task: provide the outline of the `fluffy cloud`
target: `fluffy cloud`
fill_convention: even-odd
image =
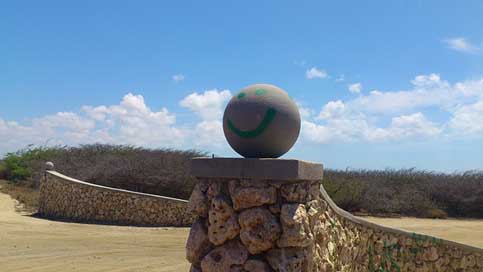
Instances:
[[[348,85],[348,90],[352,93],[360,93],[362,90],[362,84],[360,83],[356,83]]]
[[[464,38],[460,37],[455,37],[457,38],[452,38],[444,40],[444,41],[450,49],[466,53],[475,53],[479,51],[480,49],[479,47],[472,44]]]
[[[168,147],[191,148],[193,144],[198,147],[218,148],[223,144],[222,116],[224,107],[231,95],[229,90],[210,90],[200,93],[194,92],[180,101],[180,105],[199,117],[199,121],[193,124],[177,124],[175,115],[164,108],[153,110],[148,107],[143,96],[130,93],[124,96],[118,105],[83,106],[79,112],[62,112],[32,119],[26,124],[0,119],[0,154],[19,149],[31,144],[38,145],[73,145],[100,142],[101,143],[128,144],[151,147]]]
[[[180,103],[181,106],[186,108],[198,115],[201,120],[191,132],[194,145],[205,147],[220,147],[224,140],[224,136],[222,126],[222,120],[223,110],[227,102],[232,96],[230,90],[219,91],[215,89],[213,90],[209,90],[202,93],[193,93],[183,99]]]
[[[0,149],[1,153],[12,151],[30,144],[40,145],[51,144],[62,144],[72,145],[98,142],[105,143],[128,144],[148,146],[180,146],[183,142],[186,133],[181,129],[175,127],[176,119],[165,107],[155,112],[146,106],[144,99],[141,95],[134,95],[130,93],[125,95],[119,105],[105,106],[84,106],[79,113],[69,112],[62,112],[33,119],[29,124],[20,124],[16,122],[10,122],[0,119]]]
[[[208,90],[200,94],[196,92],[189,95],[183,99],[180,103],[181,106],[187,108],[200,116],[204,120],[213,120],[220,119],[223,113],[223,107],[226,102],[231,98],[231,92],[228,90],[219,91],[215,89],[211,90]]]
[[[437,74],[417,75],[411,82],[411,86],[408,90],[388,91],[374,90],[367,94],[362,94],[353,99],[329,101],[317,111],[298,101],[302,119],[301,141],[320,143],[341,142],[363,142],[406,141],[439,137],[483,137],[483,79],[463,81],[452,84],[444,80]],[[129,93],[123,97],[119,104],[112,105],[84,106],[78,112],[61,112],[36,118],[22,123],[0,119],[0,154],[18,149],[30,144],[42,145],[63,144],[72,145],[96,142],[139,145],[153,147],[204,148],[210,150],[220,150],[226,147],[223,134],[222,123],[223,109],[232,95],[230,91],[213,89],[202,92],[193,92],[182,99],[178,104],[189,112],[183,114],[183,123],[179,124],[174,113],[165,108],[154,110],[149,107],[142,96]]]
[[[449,123],[449,125],[456,133],[470,135],[483,135],[483,99],[473,104],[461,106],[456,109],[452,118]]]
[[[319,124],[310,121],[304,120],[302,124],[303,130],[303,136],[310,141],[318,143],[341,142],[367,141],[371,142],[388,141],[394,141],[435,136],[441,133],[441,129],[435,124],[427,119],[423,114],[418,112],[410,115],[403,115],[392,118],[389,126],[385,127],[378,127],[370,123],[366,116],[362,114],[354,115],[345,115],[325,120],[325,124]]]
[[[470,85],[474,85],[474,82],[466,82],[458,83],[452,86],[447,81],[441,80],[440,76],[435,74],[417,76],[411,81],[413,88],[409,90],[395,91],[373,91],[368,95],[359,97],[348,102],[352,108],[356,108],[360,110],[375,113],[394,113],[405,112],[419,108],[425,108],[435,106],[445,108],[451,107],[461,101],[464,95],[457,87],[458,84],[460,89],[465,88]],[[467,92],[471,92],[468,88]]]
[[[427,138],[443,136],[456,137],[463,135],[483,136],[483,79],[459,82],[452,84],[443,80],[436,74],[416,76],[411,82],[413,86],[410,90],[394,91],[384,91],[374,90],[369,93],[347,101],[337,100],[326,103],[317,115],[309,116],[304,116],[302,135],[308,140],[317,143],[363,141],[399,141],[418,138]],[[430,121],[423,112],[444,112],[449,117],[444,121],[436,122]]]
[[[327,78],[328,76],[327,72],[324,70],[320,70],[316,67],[312,67],[312,68],[306,71],[306,78],[309,79],[315,79],[319,78],[324,79],[322,78]]]

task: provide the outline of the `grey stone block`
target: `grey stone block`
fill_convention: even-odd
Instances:
[[[193,158],[191,161],[191,175],[198,177],[229,178],[242,178],[261,179],[287,181],[308,180],[322,180],[323,174],[323,168],[322,164],[315,163],[298,160],[287,159],[253,158]]]

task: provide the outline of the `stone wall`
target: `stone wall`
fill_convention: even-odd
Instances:
[[[192,223],[194,219],[192,215],[186,211],[187,201],[178,199],[129,191],[97,185],[77,180],[63,175],[54,171],[46,171],[45,176],[41,182],[40,187],[39,214],[44,217],[70,220],[80,222],[97,222],[113,224],[144,226],[188,226]]]
[[[470,271],[483,271],[483,250],[481,249],[437,238],[384,227],[357,218],[337,207],[326,193],[319,181],[283,181],[224,178],[208,178],[198,177],[198,182],[190,199],[189,210],[197,214],[198,218],[192,226],[186,247],[188,261],[192,264],[191,271],[284,271]]]

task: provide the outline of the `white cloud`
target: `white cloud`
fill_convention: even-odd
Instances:
[[[460,134],[473,135],[479,135],[483,134],[483,98],[481,100],[473,104],[461,106],[455,110],[454,114],[452,118],[449,123],[449,125],[456,133]]]
[[[344,103],[340,100],[336,100],[338,101],[331,101],[326,104],[323,108],[318,117],[320,119],[326,120],[334,118],[337,118],[347,113],[346,108],[346,107]]]
[[[221,119],[223,112],[223,106],[232,96],[229,90],[218,91],[216,88],[212,90],[208,90],[200,94],[196,92],[189,95],[179,102],[181,106],[189,109],[200,116],[204,120],[214,120]]]
[[[329,76],[325,70],[320,70],[316,67],[312,67],[312,68],[306,71],[306,78],[309,79],[326,78]]]
[[[119,105],[105,106],[84,106],[79,113],[69,112],[62,112],[32,119],[29,124],[20,124],[16,122],[10,122],[0,119],[0,153],[11,151],[24,147],[29,144],[41,145],[50,144],[73,145],[98,142],[104,143],[127,144],[140,145],[153,147],[158,146],[165,146],[174,147],[179,146],[183,143],[186,133],[175,126],[176,121],[175,116],[165,108],[155,111],[146,106],[144,99],[141,95],[134,95],[130,93],[125,95]]]
[[[367,141],[371,142],[388,141],[394,141],[435,136],[441,133],[442,129],[436,124],[428,120],[422,113],[418,112],[410,115],[403,115],[392,118],[389,126],[385,127],[379,127],[371,123],[367,117],[363,114],[347,114],[325,120],[325,124],[319,124],[310,121],[304,120],[302,125],[303,129],[303,136],[309,140],[318,143],[341,142]]]
[[[369,94],[345,101],[339,100],[327,102],[313,120],[310,116],[304,117],[302,134],[305,139],[318,143],[362,141],[404,141],[417,138],[448,137],[465,137],[463,135],[483,136],[483,79],[463,81],[452,84],[444,80],[438,74],[418,75],[411,82],[413,87],[409,90],[393,91],[372,90]],[[436,112],[440,120],[442,114],[449,117],[438,122],[431,121],[423,112]]]
[[[176,74],[172,76],[172,80],[176,82],[180,82],[184,80],[185,80],[185,76],[182,74]]]
[[[348,85],[348,90],[352,93],[360,93],[362,90],[362,84],[360,83],[356,83]]]
[[[24,124],[13,121],[7,121],[0,118],[0,154],[19,149],[31,144],[38,145],[74,145],[99,142],[100,143],[128,144],[151,147],[163,147],[192,148],[193,145],[211,148],[218,148],[224,144],[222,125],[222,117],[224,106],[231,97],[230,90],[223,90],[219,91],[215,89],[200,93],[194,92],[180,101],[180,105],[199,117],[200,121],[193,123],[177,124],[175,115],[164,108],[153,110],[147,106],[143,96],[130,93],[124,96],[120,103],[116,105],[83,106],[78,112],[61,112],[32,119]]]
[[[369,95],[361,96],[353,100],[347,102],[353,108],[373,113],[399,113],[414,109],[435,106],[448,108],[458,102],[457,96],[461,96],[461,91],[457,91],[455,87],[450,85],[447,81],[441,80],[440,76],[436,74],[422,75],[417,76],[411,81],[413,88],[409,90],[393,91],[372,91]],[[462,85],[466,86],[466,82]]]
[[[475,53],[479,51],[480,49],[479,47],[472,44],[464,38],[460,37],[454,37],[456,38],[452,38],[444,40],[444,41],[450,49],[452,49],[460,52],[469,53]]]
[[[201,120],[191,132],[191,138],[193,143],[198,146],[219,148],[224,142],[224,136],[222,126],[222,118],[224,107],[227,102],[232,96],[230,90],[219,91],[215,89],[213,90],[208,90],[202,93],[193,93],[185,97],[180,103],[181,106],[186,108],[193,112],[200,117]]]
[[[452,84],[444,80],[437,74],[417,75],[411,82],[411,87],[406,90],[388,91],[374,90],[367,94],[362,94],[352,99],[330,101],[317,110],[298,101],[302,119],[301,140],[318,143],[343,142],[360,142],[407,141],[418,139],[431,139],[437,137],[483,137],[483,78],[458,82]],[[0,154],[18,149],[30,144],[42,145],[47,144],[63,144],[72,145],[98,142],[120,144],[129,144],[153,147],[205,148],[209,150],[218,150],[227,147],[223,136],[222,123],[223,109],[232,95],[230,91],[213,89],[189,94],[180,101],[179,105],[190,112],[182,118],[184,123],[178,124],[175,114],[164,108],[154,110],[149,107],[142,96],[129,93],[123,97],[119,104],[111,105],[85,106],[76,112],[60,112],[35,118],[27,122],[8,121],[0,118]],[[436,116],[438,121],[430,120]]]

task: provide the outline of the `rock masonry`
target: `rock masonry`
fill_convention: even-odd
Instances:
[[[187,202],[182,200],[135,192],[106,187],[79,181],[73,179],[62,175],[56,172],[50,171],[45,174],[40,186],[39,214],[44,217],[70,220],[81,222],[96,222],[114,224],[141,226],[187,226],[191,225],[194,219],[193,215],[187,212]]]
[[[332,203],[318,181],[276,182],[278,181],[217,178],[199,178],[190,199],[189,210],[196,214],[197,218],[191,229],[186,247],[187,260],[192,264],[191,271],[215,272],[228,271],[252,271],[256,272],[280,271],[284,272],[295,271],[473,271],[483,271],[483,251],[478,249],[426,236],[381,227],[346,214]]]

